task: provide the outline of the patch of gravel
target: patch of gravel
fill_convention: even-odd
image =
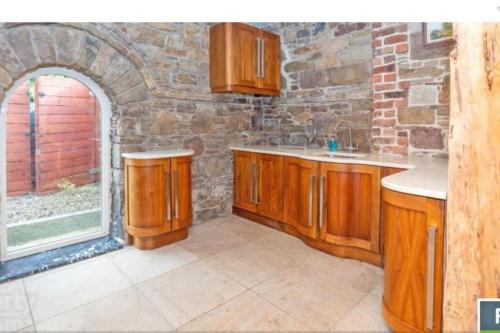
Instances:
[[[47,217],[73,213],[86,210],[100,208],[100,183],[94,183],[70,189],[60,190],[62,191],[40,195],[30,194],[13,197],[7,199],[7,223],[10,224]]]

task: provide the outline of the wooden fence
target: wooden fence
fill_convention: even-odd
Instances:
[[[86,86],[73,79],[56,76],[41,76],[36,79],[34,89],[34,109],[30,126],[28,105],[28,117],[24,117],[24,104],[13,104],[16,100],[11,98],[8,105],[7,142],[7,151],[17,151],[8,156],[7,160],[8,180],[7,178],[8,195],[17,195],[33,191],[37,193],[43,193],[57,190],[63,179],[77,185],[82,185],[98,181],[100,174],[100,108],[95,98]],[[24,172],[13,172],[16,163],[21,165],[20,161],[26,161],[29,155],[30,172],[26,175],[26,163],[22,164]],[[23,91],[15,92],[14,96],[26,94],[28,88],[23,86]],[[22,113],[23,117],[12,119],[9,123],[9,117]],[[24,184],[23,188],[15,184]],[[29,178],[29,189],[26,185]],[[22,102],[26,101],[19,97]],[[13,122],[17,119],[18,123]]]

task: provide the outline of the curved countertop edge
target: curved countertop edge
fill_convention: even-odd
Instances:
[[[168,158],[175,157],[190,156],[194,155],[194,151],[189,149],[171,149],[173,150],[154,151],[132,152],[122,153],[121,156],[125,158],[134,159],[153,159]]]
[[[326,162],[356,164],[371,165],[375,166],[408,169],[408,170],[381,178],[381,186],[390,190],[408,194],[427,197],[442,200],[446,200],[447,194],[447,170],[448,160],[441,158],[433,158],[410,156],[397,156],[366,153],[366,157],[356,158],[329,157],[317,156],[326,150],[315,149],[306,150],[295,147],[253,146],[233,145],[228,148],[234,150],[302,158],[302,159]]]

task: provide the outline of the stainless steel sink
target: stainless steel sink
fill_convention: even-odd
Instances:
[[[360,158],[365,157],[368,155],[359,153],[343,152],[321,152],[314,155],[316,155],[317,156],[332,157],[349,158]]]

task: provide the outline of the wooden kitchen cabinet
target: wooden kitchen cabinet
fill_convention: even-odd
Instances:
[[[234,155],[234,206],[250,212],[257,213],[270,219],[275,220],[281,219],[283,208],[283,157],[281,156],[238,151]]]
[[[278,96],[280,92],[280,37],[247,24],[239,23],[221,23],[210,27],[210,77],[212,92],[234,92]]]
[[[192,224],[191,181],[191,157],[186,155],[181,157],[143,159],[125,158],[125,226],[131,242],[139,249],[153,249],[187,237],[187,227]]]
[[[355,164],[321,163],[320,169],[319,236],[322,240],[334,244],[359,248],[378,253],[379,249],[380,214],[380,167]]]
[[[444,222],[445,214],[445,202],[441,200],[406,194],[384,189],[382,193],[383,199],[384,249],[384,280],[383,315],[386,322],[393,331],[418,332],[440,332],[442,323],[443,261]]]
[[[233,206],[252,212],[257,212],[257,206],[255,202],[255,180],[254,182],[255,174],[255,154],[250,152],[238,151],[234,153],[233,174]]]
[[[299,233],[310,238],[315,238],[317,234],[317,218],[318,204],[317,185],[319,162],[305,160],[298,158],[286,157],[284,161],[284,207],[283,222],[296,228]]]

